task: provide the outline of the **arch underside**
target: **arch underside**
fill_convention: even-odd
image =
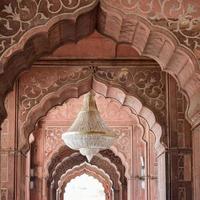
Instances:
[[[96,28],[101,34],[108,36],[118,43],[124,43],[128,44],[138,51],[139,55],[151,57],[158,62],[162,70],[166,71],[172,75],[177,81],[180,87],[186,96],[188,101],[188,109],[186,115],[190,122],[194,125],[198,124],[199,117],[200,101],[199,82],[200,78],[199,71],[199,65],[197,60],[191,51],[181,45],[172,33],[165,29],[151,24],[145,18],[129,13],[127,14],[120,10],[111,6],[104,1],[100,5],[97,10],[97,3],[91,3],[91,0],[88,5],[82,8],[63,14],[57,14],[46,23],[45,26],[39,26],[28,31],[23,35],[17,44],[10,47],[8,51],[5,51],[1,59],[1,64],[0,89],[1,98],[0,104],[1,122],[6,116],[6,112],[3,103],[6,95],[12,88],[15,80],[19,73],[31,66],[31,65],[36,59],[45,54],[49,53],[62,44],[71,41],[77,41],[93,32]]]

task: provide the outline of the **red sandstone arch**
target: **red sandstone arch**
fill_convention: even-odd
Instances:
[[[47,180],[48,178],[49,182],[49,183],[53,181],[53,176],[54,178],[56,174],[55,171],[56,170],[61,166],[61,163],[66,162],[66,166],[65,164],[64,166],[65,169],[64,172],[69,169],[73,168],[73,167],[78,165],[82,163],[86,163],[87,159],[78,152],[76,152],[70,149],[66,146],[62,147],[61,147],[59,153],[55,152],[54,156],[51,160],[47,166],[48,173],[45,174],[45,179]],[[120,171],[120,177],[125,176],[125,167],[122,162],[119,156],[115,155],[111,150],[104,150],[99,153],[98,158],[106,159],[106,162],[112,163],[112,165],[118,172],[118,176]],[[80,160],[75,159],[76,156],[80,157]],[[121,166],[123,166],[123,170],[122,170]]]
[[[26,121],[22,124],[21,131],[22,137],[24,134],[25,138],[22,142],[21,147],[25,152],[27,149],[29,144],[28,141],[29,135],[34,129],[36,124],[40,118],[46,115],[49,110],[59,104],[61,104],[65,101],[70,98],[75,98],[80,96],[88,92],[92,89],[96,92],[106,97],[115,99],[119,101],[122,105],[130,108],[133,113],[142,118],[146,120],[150,130],[155,134],[156,139],[155,148],[158,155],[162,153],[165,148],[162,143],[161,139],[162,133],[162,128],[156,120],[154,113],[149,109],[147,107],[143,106],[139,99],[136,98],[125,93],[122,88],[118,88],[112,87],[96,80],[90,76],[88,78],[76,84],[65,85],[58,90],[51,93],[47,95],[35,106],[30,110],[26,118]]]
[[[60,194],[60,199],[62,199],[66,185],[73,179],[78,176],[81,176],[82,174],[86,174],[94,177],[103,185],[105,194],[106,194],[106,200],[112,199],[112,182],[108,174],[106,174],[103,170],[96,166],[92,165],[88,163],[84,163],[82,164],[74,167],[61,176],[61,178],[59,182],[59,188],[57,189],[57,193]]]
[[[61,162],[57,164],[51,173],[51,174],[49,177],[49,181],[51,181],[51,185],[54,185],[57,189],[59,186],[59,181],[64,173],[61,172],[65,172],[65,173],[79,163],[79,165],[86,162],[86,160],[83,156],[78,153],[74,153],[68,157],[64,158]],[[117,168],[108,158],[104,157],[101,155],[96,155],[92,161],[90,163],[100,168],[106,172],[110,177],[116,189],[120,189],[120,177],[121,175]],[[103,163],[105,163],[104,167],[100,165]],[[81,158],[80,161],[77,161],[77,158]],[[71,162],[71,164],[68,163]],[[109,167],[106,166],[110,165],[109,166]],[[114,173],[115,175],[115,176],[113,175]]]
[[[60,180],[58,184],[59,186],[59,188],[63,188],[70,180],[85,173],[89,175],[90,175],[90,173],[95,177],[100,178],[98,179],[102,184],[106,183],[111,189],[112,185],[112,182],[108,174],[104,173],[106,172],[104,171],[98,167],[90,164],[91,163],[84,163],[77,166],[75,166],[71,169],[67,170],[65,174],[62,175]],[[106,182],[101,181],[103,180],[106,180]]]
[[[141,137],[141,141],[145,142],[143,143],[148,143],[148,141],[144,138],[147,137],[145,138],[149,137],[144,135],[148,134],[149,136],[149,127],[145,119],[139,117],[135,114],[126,106],[122,106],[120,102],[114,102],[112,105],[112,98],[108,98],[109,100],[107,101],[103,96],[99,95],[101,96],[97,96],[97,106],[98,104],[98,98],[101,97],[99,98],[103,97],[105,101],[104,100],[104,104],[106,104],[106,102],[109,102],[107,106],[117,105],[121,108],[117,108],[120,110],[115,110],[115,112],[119,112],[118,115],[120,115],[121,111],[125,111],[131,116],[132,120],[132,125],[134,125],[134,135],[136,132],[140,132]],[[114,154],[118,156],[121,159],[122,163],[125,167],[126,171],[125,175],[127,176],[125,177],[130,177],[131,171],[131,164],[129,159],[125,155],[124,156],[125,152],[119,151],[117,147],[117,145],[113,145],[110,149],[114,152]],[[50,156],[49,155],[44,164],[45,174],[47,177],[48,175],[48,169],[51,162],[53,160],[61,154],[62,156],[62,151],[66,149],[66,146],[62,142],[59,144],[57,144],[55,149],[53,155]],[[104,112],[111,112],[108,107],[108,110],[104,110]],[[69,109],[67,112],[68,113],[73,112],[73,111]],[[69,149],[69,153],[73,150]],[[62,105],[58,107],[61,107],[62,109]],[[71,103],[73,100],[73,99],[69,99],[72,100]],[[75,97],[74,101],[76,99]]]
[[[108,4],[107,1],[101,1],[98,17],[97,21],[95,18],[96,13],[95,4],[78,12],[60,15],[50,19],[46,25],[40,26],[32,29],[22,36],[18,44],[11,47],[1,58],[1,67],[0,86],[1,84],[0,91],[1,96],[0,103],[0,118],[2,122],[6,115],[6,112],[3,104],[6,94],[10,91],[17,76],[20,72],[26,69],[40,56],[51,51],[65,42],[78,40],[83,37],[93,32],[95,28],[95,23],[97,22],[97,30],[101,33],[110,37],[119,43],[125,43],[129,44],[138,51],[141,55],[145,55],[154,59],[158,62],[163,70],[168,72],[175,77],[180,87],[188,99],[188,109],[186,115],[193,126],[199,123],[200,99],[200,80],[199,65],[197,60],[193,53],[188,49],[180,44],[174,35],[164,28],[152,25],[149,21],[139,16],[127,13],[124,12]]]
[[[59,182],[64,174],[69,170],[73,169],[74,166],[78,166],[83,164],[86,163],[86,158],[78,153],[74,153],[68,157],[64,157],[52,170],[49,177],[48,178],[48,182],[50,186],[51,190],[50,193],[51,199],[55,199],[56,190],[57,191],[59,191],[60,187],[59,186]],[[122,196],[122,192],[126,191],[122,191],[122,187],[120,179],[126,174],[122,174],[118,171],[117,166],[109,159],[108,158],[101,155],[96,155],[91,162],[91,164],[96,166],[101,169],[107,174],[108,174],[112,182],[115,193],[114,194],[117,199],[121,199],[120,197]]]
[[[99,18],[98,27],[99,32],[104,34],[110,37],[116,41],[120,43],[127,43],[134,47],[138,52],[141,55],[147,56],[156,60],[159,64],[162,70],[167,72],[171,74],[176,80],[182,91],[185,94],[188,101],[188,109],[186,115],[187,119],[193,124],[198,123],[199,114],[198,114],[200,107],[199,105],[200,95],[199,91],[200,87],[200,70],[199,66],[198,61],[192,51],[188,49],[179,43],[178,39],[169,31],[167,29],[152,25],[148,20],[134,14],[130,14],[127,10],[123,12],[123,10],[119,10],[119,8],[115,8],[106,1],[102,1],[101,8],[100,12],[102,13]],[[126,23],[130,24],[128,32],[126,30]],[[111,23],[101,23],[101,21],[108,21]],[[114,28],[111,28],[113,24]],[[103,19],[100,17],[103,16]]]
[[[48,111],[50,109],[58,104],[62,104],[67,99],[72,97],[77,97],[87,92],[92,89],[98,93],[104,96],[109,98],[113,98],[117,100],[124,106],[128,106],[134,114],[136,114],[140,119],[141,123],[147,123],[149,127],[150,131],[154,133],[156,137],[156,142],[155,146],[157,151],[157,155],[159,158],[158,164],[162,172],[164,172],[165,161],[165,157],[163,153],[165,148],[160,142],[160,138],[162,133],[161,130],[161,126],[156,122],[154,114],[147,108],[143,106],[139,100],[132,96],[127,95],[122,89],[112,87],[96,80],[96,79],[89,76],[89,77],[78,84],[79,85],[75,84],[64,86],[55,92],[47,96],[47,98],[43,98],[41,102],[28,114],[32,113],[31,112],[39,114],[38,116],[33,116],[33,118],[30,118],[31,115],[27,115],[31,120],[27,120],[27,126],[31,122],[33,125],[34,120],[37,119],[36,121],[40,119],[40,117],[44,116]],[[162,185],[163,190],[165,186],[165,173],[162,173],[159,178],[159,185]],[[162,190],[161,199],[165,198],[165,194]],[[63,99],[58,98],[62,95]]]

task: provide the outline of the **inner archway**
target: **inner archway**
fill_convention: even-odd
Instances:
[[[134,196],[140,195],[140,199],[145,199],[148,194],[147,189],[142,189],[141,185],[142,180],[140,180],[141,174],[141,167],[145,165],[146,167],[146,176],[151,178],[142,177],[145,179],[145,188],[149,187],[156,188],[157,175],[154,164],[154,159],[156,160],[156,154],[155,147],[160,147],[156,143],[154,134],[150,129],[149,125],[142,117],[138,119],[138,117],[131,109],[124,105],[121,105],[118,101],[111,97],[111,91],[117,96],[118,89],[111,89],[106,99],[103,95],[96,94],[96,97],[102,117],[117,131],[120,136],[118,144],[115,145],[111,148],[115,154],[120,157],[126,170],[126,177],[128,180],[129,199]],[[39,130],[36,134],[35,138],[40,138],[43,134],[46,141],[50,141],[46,146],[40,147],[41,141],[38,141],[35,145],[35,149],[41,154],[43,147],[45,151],[45,156],[51,163],[44,164],[44,170],[51,168],[50,179],[51,187],[55,186],[55,190],[57,190],[57,183],[60,179],[59,177],[64,173],[67,163],[74,163],[74,160],[70,160],[73,158],[67,158],[67,154],[64,154],[56,150],[60,147],[62,148],[61,135],[65,128],[65,126],[69,126],[74,119],[81,106],[83,96],[67,100],[63,105],[52,108],[44,119],[38,123]],[[164,184],[165,177],[160,176],[158,179],[160,185],[164,187],[165,183]],[[45,161],[39,160],[33,165],[42,167],[41,163]],[[116,180],[114,183],[115,191],[120,190]],[[52,153],[58,157],[57,164],[52,157]],[[91,162],[99,163],[99,158],[97,157]],[[84,159],[79,156],[75,159],[77,160]],[[151,159],[151,167],[149,167],[149,159]],[[163,158],[160,154],[158,161]],[[142,156],[144,164],[140,162]],[[164,168],[159,165],[164,173]],[[153,149],[150,152],[147,148]],[[65,155],[65,157],[59,158],[60,156]],[[155,157],[148,157],[153,154]],[[157,194],[152,192],[152,196]],[[164,196],[164,192],[159,194]],[[107,163],[108,159],[103,162]],[[131,155],[133,151],[135,155]],[[115,173],[113,169],[111,173]],[[118,176],[116,172],[114,176]],[[35,190],[34,194],[38,194]],[[130,185],[132,181],[134,184]],[[51,193],[55,195],[55,192]],[[113,158],[114,154],[111,155]],[[44,179],[47,180],[46,176]],[[162,161],[164,165],[163,159]]]
[[[84,200],[106,200],[106,196],[103,185],[94,177],[86,174],[81,174],[83,175],[78,176],[73,179],[68,183],[67,184],[65,188],[65,191],[63,200],[79,200],[81,196],[81,199]]]

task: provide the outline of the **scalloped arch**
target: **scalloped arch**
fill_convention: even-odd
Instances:
[[[28,140],[30,133],[34,131],[35,126],[39,120],[41,118],[46,115],[49,110],[59,104],[63,104],[67,100],[71,98],[75,98],[80,96],[88,92],[92,89],[96,92],[102,95],[106,98],[112,98],[120,102],[122,106],[128,106],[132,112],[139,117],[144,119],[148,125],[150,130],[155,134],[156,139],[155,148],[158,155],[162,153],[165,148],[161,141],[162,129],[160,125],[156,120],[154,113],[149,109],[147,107],[143,106],[139,99],[136,98],[125,93],[122,88],[117,88],[109,86],[102,82],[97,81],[95,78],[90,77],[82,81],[77,84],[66,85],[62,87],[58,90],[51,93],[47,95],[35,106],[31,109],[27,116],[26,120],[21,128],[21,134],[24,135],[24,140],[22,140],[21,147],[23,151],[27,150],[29,145]]]
[[[52,176],[49,177],[51,182],[51,186],[54,186],[57,190],[59,187],[59,181],[62,177],[64,170],[65,172],[70,169],[70,165],[73,167],[74,167],[75,162],[73,161],[77,160],[78,157],[79,159],[79,165],[85,163],[85,159],[85,158],[78,153],[75,153],[70,156],[63,159],[60,163],[56,165],[52,173]],[[94,160],[99,161],[98,160],[102,161],[99,163],[105,162],[106,164],[105,166],[109,165],[109,168],[102,167],[97,165],[97,163],[94,165],[102,169],[105,173],[109,175],[115,189],[121,189],[120,177],[120,173],[117,168],[109,159],[104,157],[101,155],[97,155],[93,158],[95,159],[91,162],[93,163]],[[72,164],[69,165],[65,164],[70,162]],[[84,158],[84,159],[80,159],[80,157]],[[111,173],[115,172],[114,173],[114,174]]]
[[[60,192],[63,192],[67,184],[74,178],[83,174],[87,174],[92,176],[96,178],[103,185],[105,193],[109,194],[109,197],[113,196],[112,195],[111,192],[112,184],[113,186],[112,180],[111,180],[109,175],[102,169],[96,166],[85,162],[85,163],[80,164],[79,166],[75,166],[71,169],[67,170],[66,173],[61,176],[61,178],[58,183],[59,187],[56,191],[60,190]],[[107,198],[109,199],[111,198]]]
[[[98,2],[96,0],[96,4],[92,4],[92,6],[75,13],[59,15],[53,18],[45,25],[39,26],[32,29],[22,36],[20,40],[17,44],[12,46],[1,60],[0,66],[1,70],[0,85],[3,85],[0,92],[1,96],[0,101],[0,118],[2,123],[6,116],[6,111],[3,103],[6,95],[11,89],[18,74],[29,67],[40,56],[51,51],[63,43],[70,41],[76,41],[86,36],[94,31],[96,26],[99,32],[113,39],[119,43],[125,43],[129,44],[138,51],[140,55],[147,56],[156,60],[160,65],[163,70],[171,74],[177,81],[181,89],[186,96],[188,101],[188,108],[186,114],[186,116],[193,126],[199,123],[200,115],[200,75],[199,64],[193,53],[187,48],[179,43],[176,37],[167,29],[152,25],[148,20],[140,16],[134,14],[126,13],[121,10],[115,8],[107,3],[107,1],[101,1],[98,18],[96,16]],[[61,31],[56,32],[57,28]]]
[[[126,106],[123,105],[118,101],[113,104],[115,105],[117,104],[120,108],[120,110],[118,110],[120,116],[120,111],[126,109],[127,114],[134,118],[134,124],[131,125],[134,125],[134,131],[132,132],[140,132],[141,134],[141,140],[144,140],[142,141],[147,142],[144,137],[144,134],[149,132],[149,127],[145,119],[142,118],[134,113],[133,112],[133,108],[132,110]],[[128,160],[124,154],[125,153],[120,152],[116,146],[115,145],[110,148],[113,152],[116,155],[121,159],[122,163],[125,167],[126,171],[125,172],[126,177],[129,177],[131,172],[131,166]],[[56,157],[61,153],[62,155],[62,150],[65,150],[66,145],[65,147],[64,143],[60,143],[62,144],[57,145],[55,149],[54,150],[53,155],[49,156],[47,160],[45,161],[44,166],[46,176],[48,176],[48,169],[52,160]],[[112,103],[112,98],[108,98],[110,103],[111,101]],[[69,109],[67,112],[71,112]],[[111,106],[112,106],[112,104],[108,104]],[[157,146],[156,144],[155,146]],[[62,108],[62,105],[61,106]]]
[[[50,187],[50,197],[51,195],[55,196],[55,194],[59,196],[63,194],[64,188],[63,188],[66,184],[68,182],[75,177],[80,175],[81,174],[85,173],[91,175],[95,177],[101,182],[104,187],[106,192],[110,192],[111,192],[111,188],[115,189],[117,192],[119,189],[119,193],[114,195],[122,195],[122,188],[120,180],[120,177],[125,175],[120,173],[115,165],[109,159],[102,156],[103,155],[98,155],[94,158],[93,163],[93,164],[86,163],[85,157],[76,152],[66,157],[64,157],[58,162],[57,163],[51,171],[50,176],[44,178],[49,181]],[[112,197],[112,193],[108,194]],[[103,165],[101,164],[104,163]],[[110,187],[109,191],[108,190]]]
[[[111,38],[119,43],[126,43],[131,45],[140,55],[150,57],[158,62],[162,70],[167,72],[173,76],[176,80],[179,86],[183,93],[186,97],[188,102],[188,108],[186,112],[186,116],[189,121],[192,125],[199,123],[200,101],[200,67],[197,59],[192,51],[188,48],[182,45],[175,36],[174,34],[167,29],[163,27],[153,25],[145,18],[127,11],[120,10],[112,5],[110,5],[108,1],[101,1],[100,17],[98,23],[98,31],[103,34]],[[103,22],[110,22],[108,23],[101,23]]]

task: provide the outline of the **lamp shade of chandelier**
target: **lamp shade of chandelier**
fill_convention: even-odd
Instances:
[[[62,134],[62,138],[67,146],[68,146],[72,149],[77,150],[79,150],[82,155],[86,156],[88,161],[90,161],[94,155],[95,155],[101,150],[109,148],[113,143],[117,137],[115,133],[108,127],[102,119],[96,105],[95,96],[94,92],[90,92],[84,95],[83,105],[81,110],[78,114],[75,120],[72,125],[68,130],[67,132]]]

